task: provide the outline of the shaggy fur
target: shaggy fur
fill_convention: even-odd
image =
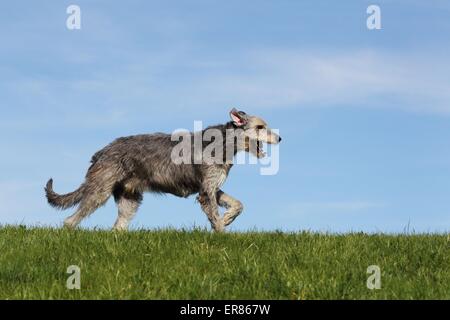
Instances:
[[[235,219],[243,210],[242,203],[220,190],[232,166],[232,162],[227,153],[223,152],[223,164],[193,164],[195,154],[192,150],[192,164],[176,164],[171,160],[172,149],[180,142],[171,140],[171,135],[161,133],[130,136],[119,138],[98,152],[93,156],[83,184],[76,190],[63,196],[53,192],[53,179],[48,180],[45,190],[49,204],[60,209],[66,209],[78,205],[76,212],[65,220],[65,226],[72,228],[76,227],[82,220],[104,204],[113,195],[118,207],[118,217],[114,229],[125,230],[136,212],[143,198],[143,192],[169,193],[181,197],[187,197],[194,194],[198,194],[197,199],[215,231],[221,231]],[[263,156],[262,150],[258,147],[260,142],[277,143],[282,139],[267,128],[267,124],[261,119],[233,109],[230,113],[232,121],[225,124],[206,128],[202,133],[209,129],[213,128],[221,131],[225,138],[227,130],[242,129],[235,139],[223,139],[223,149],[232,148],[233,152],[231,156],[242,150],[252,152],[259,157]],[[258,138],[258,131],[262,129],[267,130],[268,134],[264,139]],[[222,219],[219,214],[218,205],[227,208]],[[250,144],[256,141],[258,148],[251,150]],[[245,135],[244,143],[240,143],[239,135]],[[211,142],[202,142],[203,149]],[[193,142],[194,135],[198,133],[190,133]]]

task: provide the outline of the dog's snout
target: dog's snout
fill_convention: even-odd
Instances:
[[[281,142],[282,140],[281,136],[278,137],[278,142]]]

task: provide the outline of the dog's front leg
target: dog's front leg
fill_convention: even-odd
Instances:
[[[220,218],[217,202],[217,199],[215,193],[212,194],[208,192],[200,192],[197,199],[200,204],[202,209],[206,214],[209,220],[214,231],[221,232],[224,228],[223,222]]]
[[[218,202],[219,205],[226,208],[227,210],[224,214],[223,218],[223,222],[224,226],[225,227],[232,223],[235,219],[243,210],[243,204],[238,200],[232,197],[221,190],[219,190],[217,194],[217,198]]]
[[[198,198],[197,198],[200,203],[203,210],[207,215],[213,229],[220,232],[224,230],[224,226],[223,219],[220,218],[219,211],[219,207],[217,197],[217,193],[225,180],[227,176],[227,170],[222,166],[211,165],[204,167],[204,176]]]

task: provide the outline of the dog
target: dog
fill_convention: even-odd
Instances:
[[[213,230],[219,232],[232,223],[243,210],[243,204],[220,189],[226,179],[233,164],[233,157],[240,151],[246,151],[259,158],[266,156],[261,143],[278,144],[282,138],[270,129],[262,118],[246,114],[233,108],[230,112],[231,121],[224,124],[209,127],[201,131],[184,134],[188,146],[177,155],[184,155],[184,162],[175,161],[174,150],[181,145],[173,139],[172,135],[161,133],[136,135],[117,139],[93,155],[84,181],[77,190],[63,195],[53,192],[53,180],[51,179],[46,183],[45,191],[48,203],[55,208],[65,209],[78,205],[76,212],[64,220],[64,227],[75,228],[85,218],[107,202],[112,194],[118,207],[118,217],[112,229],[119,230],[127,230],[129,223],[136,213],[143,198],[143,192],[167,193],[182,197],[198,194],[196,199],[207,216]],[[209,132],[217,132],[228,138],[224,140],[214,139],[216,147],[210,155],[217,156],[213,162],[202,159],[198,162],[198,154],[204,154],[210,144],[201,139],[200,152],[195,150],[195,140],[205,136]],[[222,218],[219,214],[219,206],[226,209]]]

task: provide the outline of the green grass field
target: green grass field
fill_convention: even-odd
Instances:
[[[45,228],[1,227],[0,232],[0,299],[7,299],[450,299],[450,234],[434,235],[369,235],[358,233],[340,235],[307,233],[256,232],[216,234],[202,230],[177,230],[139,231],[120,233],[105,231],[70,230]],[[81,268],[81,290],[70,290],[66,288],[67,269],[72,264]],[[378,265],[381,270],[381,289],[369,290],[366,285],[368,276],[367,267],[371,265]]]

